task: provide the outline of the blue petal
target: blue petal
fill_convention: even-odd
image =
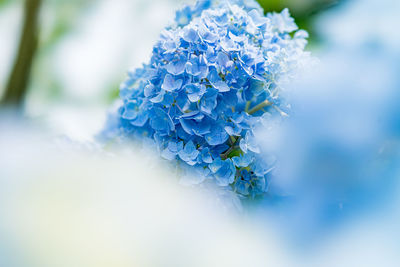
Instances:
[[[170,160],[174,160],[176,157],[177,153],[175,153],[171,152],[168,148],[166,148],[161,152],[161,156],[165,159]]]
[[[238,193],[246,196],[250,194],[249,193],[250,183],[248,181],[240,180],[240,179],[236,182],[235,187],[235,189]]]
[[[229,58],[227,54],[222,52],[219,52],[217,56],[217,61],[219,65],[225,68],[227,68],[233,65],[233,63]]]
[[[144,126],[148,120],[148,113],[142,110],[135,119],[131,120],[130,123],[135,126],[140,127]]]
[[[208,147],[207,147],[203,149],[201,153],[202,161],[205,163],[212,163],[213,160],[211,156],[210,151]]]
[[[189,84],[185,86],[188,96],[188,99],[192,102],[196,102],[200,100],[200,99],[206,91],[206,87],[202,84],[201,85],[197,84]]]
[[[226,186],[234,182],[235,175],[236,173],[236,169],[230,159],[224,160],[224,161],[219,158],[217,158],[214,162],[209,165],[209,167],[212,173],[214,173],[214,177],[216,178],[218,185],[222,186]]]
[[[210,168],[211,172],[216,173],[223,165],[223,161],[219,158],[215,159],[212,163],[212,164],[209,165],[209,170]]]
[[[194,147],[194,143],[191,141],[190,141],[186,144],[184,149],[187,154],[192,154],[193,152],[197,151],[195,145]]]
[[[200,107],[201,111],[205,113],[210,115],[217,105],[217,101],[218,91],[214,90],[208,90],[204,95],[200,101]]]
[[[240,167],[246,167],[250,165],[253,160],[252,156],[248,155],[250,154],[245,153],[245,154],[238,156],[232,158],[232,160],[235,166]]]
[[[192,135],[194,134],[193,131],[194,126],[195,128],[195,122],[192,120],[186,120],[181,118],[180,120],[179,118],[179,121],[183,129],[187,134]]]
[[[263,16],[260,12],[255,9],[252,9],[248,14],[251,18],[255,26],[259,27],[266,24],[268,20],[268,19]]]
[[[240,50],[239,46],[231,39],[229,38],[225,38],[220,41],[220,44],[223,50],[227,51],[226,52],[238,51]]]
[[[193,112],[189,112],[184,114],[179,117],[181,118],[188,119],[192,119],[198,121],[202,120],[204,117],[205,116],[198,111],[191,111]]]
[[[170,141],[168,144],[168,148],[171,152],[176,154],[183,149],[183,143],[181,140],[180,142]]]
[[[183,74],[185,70],[186,62],[187,62],[184,56],[180,56],[173,59],[171,62],[167,64],[166,69],[170,74],[177,75]]]
[[[230,90],[229,86],[224,82],[222,81],[218,81],[212,84],[219,92],[226,92],[230,91]]]
[[[249,150],[255,153],[260,153],[260,149],[253,134],[252,135],[251,131],[248,131],[245,136],[245,138],[242,138],[240,141],[239,145],[243,152],[247,153],[248,149]]]
[[[199,31],[201,37],[203,41],[210,43],[215,43],[218,39],[219,38],[218,35],[213,33],[208,29],[204,26],[200,26]]]
[[[157,90],[156,89],[154,85],[150,83],[150,84],[147,85],[144,89],[144,96],[147,97],[148,97],[156,93]]]
[[[208,68],[206,59],[202,55],[198,56],[192,55],[192,56],[189,62],[187,62],[185,68],[187,73],[192,75],[194,76],[198,76],[201,78],[206,77],[208,74]]]
[[[210,124],[202,123],[196,123],[193,128],[193,133],[196,135],[201,137],[205,135],[210,133],[211,126]]]
[[[181,79],[177,79],[177,80],[171,75],[170,74],[166,74],[164,80],[163,84],[162,85],[162,89],[166,90],[167,91],[172,91],[177,90],[181,88],[183,82]]]
[[[224,128],[227,133],[231,136],[240,136],[240,134],[242,130],[242,128],[235,124],[231,124],[224,127]]]
[[[216,127],[211,127],[211,131],[209,134],[205,135],[206,140],[208,144],[213,146],[218,145],[225,143],[228,139],[229,137],[225,130],[222,127],[218,126],[214,126]]]
[[[199,36],[196,30],[190,27],[185,27],[183,31],[183,38],[185,41],[194,43],[195,42],[199,39]]]
[[[192,141],[190,141],[185,145],[184,149],[179,151],[178,154],[181,159],[186,162],[190,165],[194,165],[196,163],[196,159],[199,154],[199,152],[194,145]]]
[[[149,100],[153,103],[159,103],[163,101],[164,100],[165,92],[164,90],[161,90],[159,93]]]
[[[126,103],[124,106],[124,110],[122,114],[122,118],[124,119],[131,120],[136,118],[138,113],[138,107],[136,101],[132,102],[133,101]]]
[[[153,129],[160,132],[168,134],[172,131],[175,130],[174,124],[171,118],[165,111],[160,108],[154,108],[153,111],[150,121],[150,124]]]

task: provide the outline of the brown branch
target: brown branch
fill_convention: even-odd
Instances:
[[[42,0],[25,0],[24,13],[24,21],[19,44],[18,53],[15,59],[14,63],[1,104],[9,107],[20,108],[24,101],[28,88],[31,70],[34,58],[38,45],[38,22],[41,4]]]

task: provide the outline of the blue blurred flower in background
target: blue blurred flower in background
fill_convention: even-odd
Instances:
[[[400,158],[400,109],[397,102],[400,96],[400,44],[398,36],[386,34],[397,30],[400,21],[396,11],[400,11],[400,5],[391,1],[384,1],[378,4],[373,1],[355,1],[339,7],[340,17],[336,15],[337,9],[319,19],[318,24],[326,39],[326,48],[320,55],[321,62],[306,72],[302,80],[294,82],[291,86],[290,102],[292,106],[292,116],[282,123],[268,123],[271,127],[256,134],[263,149],[278,156],[278,164],[274,174],[276,178],[270,185],[270,194],[278,196],[286,195],[290,201],[284,201],[288,210],[285,217],[288,225],[296,231],[297,235],[308,235],[349,218],[353,218],[366,212],[370,213],[383,205],[392,202],[395,193],[398,189]],[[369,10],[376,10],[373,21],[369,16]]]
[[[162,157],[168,160],[177,161],[183,171],[187,170],[187,165],[197,169],[202,169],[203,178],[193,177],[192,181],[185,179],[185,183],[197,184],[206,180],[235,191],[241,196],[255,197],[264,194],[268,189],[269,174],[274,163],[260,155],[260,149],[255,141],[253,132],[261,123],[264,112],[277,117],[288,114],[290,106],[284,99],[283,82],[288,81],[302,60],[309,55],[303,50],[306,44],[307,32],[298,29],[286,8],[280,13],[271,13],[265,16],[260,6],[254,1],[238,1],[199,1],[193,6],[187,6],[176,13],[175,23],[161,33],[160,39],[154,47],[150,63],[130,73],[128,79],[121,85],[120,96],[123,102],[115,118],[117,122],[111,120],[104,133],[107,138],[150,139],[156,143]]]

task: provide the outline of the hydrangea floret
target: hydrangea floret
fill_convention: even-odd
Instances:
[[[123,102],[119,109],[116,123],[108,130],[116,135],[139,140],[144,138],[153,140],[157,146],[162,157],[179,165],[181,170],[191,175],[190,183],[197,184],[207,180],[236,191],[240,196],[254,197],[263,194],[267,191],[270,171],[273,167],[273,162],[268,162],[261,154],[254,136],[255,129],[260,125],[264,115],[281,116],[289,113],[289,106],[282,95],[281,81],[288,78],[299,63],[304,51],[307,35],[305,31],[299,30],[286,8],[280,13],[271,13],[264,16],[263,9],[253,0],[220,1],[204,0],[198,2],[193,6],[186,6],[177,12],[174,24],[165,29],[153,49],[150,63],[130,73],[120,89],[120,97]]]

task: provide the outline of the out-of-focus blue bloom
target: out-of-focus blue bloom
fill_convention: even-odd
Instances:
[[[183,142],[181,141],[175,141],[171,140],[161,154],[163,158],[170,160],[171,160],[175,159],[178,154],[182,151],[183,147]]]
[[[242,151],[246,153],[249,151],[257,153],[260,153],[260,149],[257,143],[257,141],[254,137],[251,132],[247,132],[244,138],[241,139],[239,144]]]
[[[308,71],[307,75],[289,87],[293,87],[293,92],[290,99],[293,115],[282,124],[272,124],[272,116],[262,116],[268,129],[257,135],[264,151],[273,149],[280,159],[275,172],[276,178],[270,186],[269,194],[291,195],[290,208],[285,219],[296,232],[309,234],[343,219],[374,209],[389,199],[393,189],[398,186],[400,174],[400,110],[398,102],[400,95],[400,38],[389,33],[396,31],[400,22],[399,16],[400,4],[390,1],[379,2],[367,0],[363,1],[348,2],[334,17],[328,15],[319,21],[323,32],[327,34],[325,42],[327,47],[319,65]],[[261,165],[252,168],[259,175],[268,171]],[[371,20],[369,12],[375,10],[375,18]],[[249,147],[243,138],[243,148]]]
[[[260,150],[256,143],[253,132],[260,124],[260,116],[267,112],[274,116],[281,116],[276,110],[287,110],[288,106],[281,98],[283,81],[290,78],[292,73],[308,53],[304,52],[306,34],[292,32],[298,29],[286,9],[279,14],[275,13],[264,16],[263,11],[255,0],[200,0],[193,6],[187,6],[177,12],[174,24],[164,30],[154,48],[150,62],[142,68],[131,73],[121,87],[120,95],[123,102],[118,114],[119,123],[113,125],[107,132],[128,138],[152,138],[157,145],[163,158],[173,161],[178,161],[182,171],[192,170],[205,177],[193,179],[185,178],[185,183],[196,184],[206,180],[235,191],[240,195],[253,197],[264,194],[267,190],[268,171],[272,166],[259,154]]]
[[[277,13],[270,14],[269,13],[267,17],[272,21],[273,28],[275,26],[278,31],[283,33],[287,32],[291,32],[297,30],[298,28],[294,21],[294,20],[290,15],[287,9],[284,9],[281,14],[275,14]]]

